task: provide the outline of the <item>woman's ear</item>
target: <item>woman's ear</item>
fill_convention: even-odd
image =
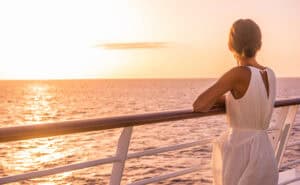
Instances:
[[[233,50],[232,54],[233,53],[234,58],[238,61],[239,59],[239,55],[235,52]]]

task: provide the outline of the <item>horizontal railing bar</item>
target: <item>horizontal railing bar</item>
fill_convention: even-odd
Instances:
[[[296,177],[296,178],[285,181],[277,185],[287,185],[293,182],[300,181],[300,177]]]
[[[70,171],[79,170],[79,169],[91,167],[99,165],[107,164],[118,161],[118,158],[116,157],[111,157],[107,158],[95,160],[84,162],[67,165],[58,167],[54,167],[54,168],[37,171],[31,172],[15,175],[3,177],[0,178],[0,184],[10,183],[25,180],[41,177]]]
[[[193,167],[186,169],[178,171],[163,175],[159,176],[157,176],[145,179],[128,184],[131,185],[143,185],[152,183],[156,182],[160,182],[160,181],[175,177],[183,175],[190,173],[192,173],[199,170],[200,168],[200,166],[197,166]]]
[[[299,105],[300,103],[300,97],[295,97],[297,98],[292,98],[284,99],[276,100],[274,106],[275,107],[281,107],[295,105]]]
[[[153,155],[165,152],[173,151],[182,149],[196,146],[201,145],[207,144],[211,143],[212,139],[206,139],[202,140],[188,143],[174,145],[172,146],[162,147],[160,148],[150,149],[140,152],[132,153],[128,154],[127,159],[129,159],[141,157],[146,156]]]
[[[284,168],[295,164],[299,164],[300,163],[300,159],[296,160],[282,164],[280,167],[280,168]]]
[[[300,145],[300,141],[295,141],[297,142],[293,142],[287,145],[287,147],[292,147],[293,146]]]
[[[195,112],[191,109],[180,110],[151,113],[118,116],[114,117],[99,118],[79,120],[68,121],[48,123],[25,125],[0,128],[0,143],[4,142],[22,140],[29,139],[47,137],[69,134],[101,130],[105,130],[109,129],[141,125],[145,124],[149,124],[161,122],[171,121],[201,117],[210,116],[226,113],[224,108],[216,108],[208,112],[203,113]],[[291,99],[279,100],[275,102],[275,107],[288,106],[293,105],[300,104],[300,98],[295,98]]]
[[[223,109],[218,108],[206,113],[196,113],[191,110],[186,110],[168,111],[156,113],[151,113],[131,115],[117,116],[115,117],[99,118],[67,121],[50,123],[33,124],[29,125],[16,126],[0,128],[0,143],[14,141],[37,138],[48,137],[69,134],[86,132],[104,130],[118,128],[148,124],[162,122],[180,120],[185,119],[189,119],[198,117],[211,116],[225,113]]]

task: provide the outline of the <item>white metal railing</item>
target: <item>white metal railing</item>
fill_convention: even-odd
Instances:
[[[169,121],[195,118],[221,114],[225,112],[224,108],[216,108],[206,113],[196,113],[191,110],[181,110],[153,113],[102,118],[70,121],[29,125],[0,128],[0,143],[5,142],[45,137],[84,132],[99,130],[104,130],[124,127],[119,139],[115,156],[96,160],[66,165],[38,171],[15,175],[2,177],[0,179],[0,184],[8,183],[31,179],[90,167],[105,164],[113,163],[112,171],[110,181],[110,185],[118,185],[121,183],[124,167],[127,159],[137,158],[144,156],[157,154],[196,146],[209,144],[212,140],[211,138],[198,141],[157,148],[134,153],[128,153],[128,149],[130,142],[133,129],[134,126]],[[274,107],[284,107],[277,124],[281,125],[280,129],[274,131],[273,143],[274,143],[278,164],[280,167],[284,151],[288,147],[299,145],[299,141],[287,145],[289,134],[293,125],[297,110],[300,103],[300,98],[293,98],[295,99],[280,100],[276,101]],[[145,179],[131,183],[131,185],[142,185],[160,181],[182,175],[194,172],[199,170],[199,166],[193,166],[189,168],[162,175]],[[288,163],[281,165],[284,167],[291,165],[299,164],[299,159],[292,163]],[[300,179],[296,178],[279,184],[284,185],[298,180]]]

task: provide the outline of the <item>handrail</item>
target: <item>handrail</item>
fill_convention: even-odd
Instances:
[[[191,109],[180,110],[159,112],[152,113],[138,114],[109,117],[89,119],[57,122],[16,126],[0,128],[0,143],[12,141],[55,136],[76,133],[104,130],[118,128],[148,124],[186,119],[208,116],[211,116],[225,113],[225,108],[215,108],[208,112],[201,113],[199,112],[195,112]],[[300,98],[294,98],[290,99],[277,100],[273,107],[279,107],[295,105],[300,104]]]

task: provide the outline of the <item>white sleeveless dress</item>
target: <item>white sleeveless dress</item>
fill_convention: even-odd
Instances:
[[[259,69],[251,66],[247,66],[251,71],[251,79],[245,95],[239,99],[235,99],[230,92],[226,94],[226,115],[229,129],[216,139],[213,145],[212,162],[212,168],[214,185],[278,185],[278,171],[274,151],[268,137],[266,130],[269,126],[275,100],[276,93],[276,78],[272,69],[268,68],[265,69],[267,73],[269,86],[269,98]]]

